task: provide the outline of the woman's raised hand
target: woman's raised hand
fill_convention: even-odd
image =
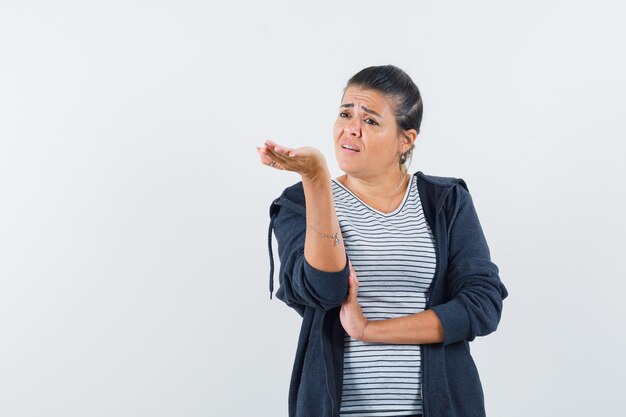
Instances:
[[[294,149],[279,145],[269,140],[265,140],[265,145],[257,148],[261,158],[261,162],[276,169],[292,171],[299,173],[304,178],[312,180],[318,178],[322,174],[328,174],[328,169],[325,158],[321,152],[315,148],[307,146]]]

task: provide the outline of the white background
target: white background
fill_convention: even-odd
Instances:
[[[395,64],[406,71],[420,87],[424,102],[424,116],[410,171],[464,178],[471,192],[494,260],[509,291],[498,331],[472,342],[489,416],[622,416],[625,381],[624,279],[625,193],[623,178],[626,96],[626,8],[621,1],[388,1],[309,2],[277,1],[224,3],[180,1],[37,2],[9,1],[0,2],[0,417],[60,416],[286,416],[288,388],[301,317],[277,299],[269,301],[267,233],[270,202],[300,177],[261,165],[255,148],[268,138],[290,147],[313,145],[325,154],[333,176],[340,175],[334,156],[331,133],[345,81],[367,65]]]

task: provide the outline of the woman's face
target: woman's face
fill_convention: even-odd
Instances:
[[[392,112],[392,103],[374,90],[363,89],[359,87],[347,87],[339,108],[333,131],[336,157],[341,170],[349,174],[368,174],[374,176],[383,175],[399,168],[398,158],[401,153],[411,146],[399,139],[397,130],[395,117]],[[356,150],[345,149],[344,145],[353,146]]]

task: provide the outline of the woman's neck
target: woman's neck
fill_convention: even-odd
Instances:
[[[345,174],[337,178],[344,186],[352,191],[356,191],[355,194],[363,196],[375,201],[391,199],[406,191],[407,179],[410,176],[405,172],[399,170],[388,175],[374,177],[370,178],[358,177],[351,175]]]

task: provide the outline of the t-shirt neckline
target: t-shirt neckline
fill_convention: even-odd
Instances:
[[[411,175],[408,185],[401,203],[396,209],[388,213],[384,213],[370,206],[364,202],[350,190],[346,187],[339,181],[335,177],[332,180],[351,195],[364,206],[374,212],[382,216],[389,217],[394,215],[401,211],[405,205],[411,190],[413,182],[414,175]]]

